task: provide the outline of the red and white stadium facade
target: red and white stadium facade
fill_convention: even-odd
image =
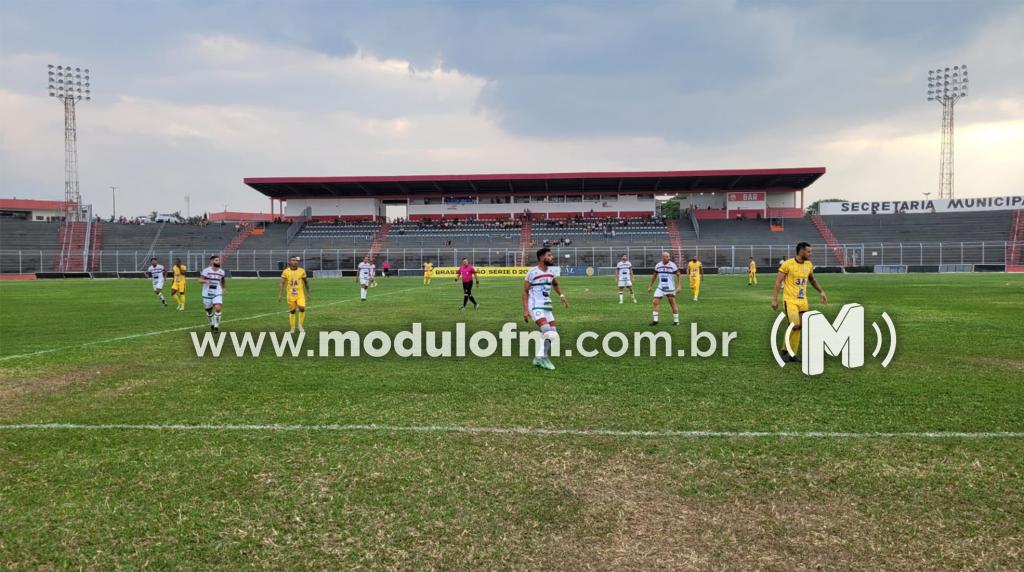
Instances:
[[[587,217],[600,218],[653,216],[656,211],[655,196],[678,195],[684,209],[691,208],[699,219],[754,218],[790,218],[803,216],[805,189],[825,173],[825,167],[809,168],[681,171],[613,172],[405,176],[245,178],[244,183],[270,198],[273,216],[286,220],[299,219],[308,208],[312,220],[374,221],[384,219],[387,205],[400,205],[407,220],[472,219],[508,219],[530,214],[533,219]]]

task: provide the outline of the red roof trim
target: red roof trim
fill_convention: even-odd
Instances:
[[[747,175],[789,175],[814,174],[823,175],[827,170],[823,167],[805,168],[747,169],[719,170],[595,172],[539,173],[493,174],[431,175],[322,177],[265,177],[243,178],[245,184],[331,183],[368,183],[454,181],[513,180],[538,180],[634,178],[684,177],[742,176]]]
[[[4,199],[0,198],[0,209],[40,210],[62,210],[64,206],[64,202],[60,201],[25,199]]]

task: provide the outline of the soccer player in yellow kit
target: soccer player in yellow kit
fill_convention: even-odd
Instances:
[[[689,284],[693,297],[693,301],[698,301],[700,290],[700,286],[703,275],[703,266],[695,255],[687,264],[687,272],[689,279]]]
[[[296,324],[296,310],[298,314],[298,329],[300,333],[304,332],[303,326],[305,315],[307,298],[311,293],[306,272],[303,268],[298,267],[298,257],[291,257],[287,268],[282,272],[278,298],[280,303],[283,291],[287,288],[287,301],[289,308],[289,319],[291,332],[295,332]]]
[[[811,254],[811,247],[809,243],[801,242],[796,247],[796,256],[783,262],[780,266],[775,282],[771,306],[774,311],[778,308],[778,296],[780,288],[784,286],[784,310],[793,328],[789,337],[789,345],[793,353],[789,353],[791,361],[798,361],[795,355],[799,350],[801,323],[801,315],[809,309],[806,293],[808,283],[819,292],[823,305],[828,303],[827,295],[815,279],[813,275],[813,265],[810,260]]]
[[[172,287],[171,291],[172,297],[176,302],[178,311],[183,311],[185,307],[186,275],[187,265],[183,264],[180,258],[176,258],[172,269],[173,273]]]
[[[754,258],[750,256],[748,267],[748,286],[753,285],[757,285],[757,266]]]
[[[433,270],[434,266],[429,260],[423,264],[423,285],[429,285],[433,276]]]

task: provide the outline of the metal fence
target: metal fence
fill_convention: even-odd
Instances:
[[[846,244],[833,248],[823,244],[814,244],[813,260],[817,266],[838,266],[837,255],[841,251],[850,266],[898,265],[927,266],[946,264],[1003,265],[1015,243],[1018,252],[1024,249],[1024,243],[989,242],[900,243],[874,243]],[[312,249],[294,248],[286,250],[251,250],[232,253],[222,262],[225,268],[242,271],[282,269],[290,256],[299,256],[307,270],[354,270],[368,249]],[[436,266],[455,266],[463,257],[479,266],[515,266],[519,261],[519,248],[468,248],[420,248],[382,249],[377,256],[378,265],[387,259],[393,269],[418,269],[429,260]],[[613,267],[624,253],[636,267],[651,267],[660,259],[661,251],[672,250],[669,246],[599,246],[591,247],[564,246],[551,248],[561,266]],[[683,246],[684,257],[698,256],[707,267],[731,267],[746,266],[752,256],[760,267],[773,265],[793,254],[794,245],[694,245]],[[94,251],[82,265],[77,260],[68,265],[94,272],[122,272],[141,271],[148,265],[149,251],[143,250]],[[0,251],[0,273],[30,273],[55,271],[60,257],[59,251]],[[194,270],[205,266],[209,257],[218,252],[203,250],[156,250],[151,252],[168,268],[178,257]],[[532,249],[527,254],[527,261],[532,262]]]

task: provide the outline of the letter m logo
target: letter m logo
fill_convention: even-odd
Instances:
[[[840,311],[834,323],[830,323],[824,315],[816,311],[809,311],[803,314],[801,348],[803,373],[807,375],[818,375],[824,372],[825,353],[834,357],[840,356],[843,365],[847,368],[856,368],[864,365],[864,308],[858,304],[846,304]]]

